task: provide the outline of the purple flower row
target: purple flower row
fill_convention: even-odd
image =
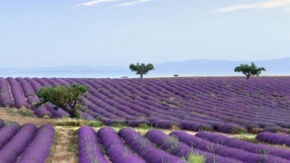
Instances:
[[[11,96],[8,82],[7,81],[5,78],[0,77],[0,102],[1,106],[12,106],[10,107],[14,106],[14,103]]]
[[[23,92],[26,98],[30,97],[31,96],[35,96],[35,93],[31,85],[28,81],[23,78],[16,78],[16,79],[19,83],[21,86],[23,90]]]
[[[256,137],[257,140],[268,143],[273,144],[277,144],[281,145],[285,144],[285,145],[290,147],[290,137],[289,135],[281,134],[272,133],[266,132],[261,132],[263,133],[259,133]]]
[[[4,161],[5,162],[14,162],[16,161],[18,156],[19,156],[23,153],[27,146],[33,138],[35,133],[36,133],[37,128],[36,127],[34,124],[29,123],[24,125],[23,125],[17,133],[12,138],[8,143],[6,143],[0,151],[0,160]]]
[[[227,137],[222,135],[210,132],[203,131],[196,134],[196,137],[198,137],[202,139],[210,141],[214,143],[232,148],[240,149],[251,153],[254,153],[269,156],[267,157],[272,158],[272,156],[280,157],[281,158],[288,159],[288,163],[290,159],[289,151],[277,148],[274,148],[263,145],[255,144],[245,141]]]
[[[163,150],[168,152],[179,157],[183,157],[187,158],[190,154],[196,154],[200,155],[204,157],[206,163],[213,163],[217,162],[226,163],[238,162],[240,161],[229,158],[220,156],[215,153],[211,153],[211,151],[202,150],[198,149],[200,148],[192,147],[182,142],[179,142],[179,139],[176,139],[176,135],[172,134],[173,135],[169,136],[162,132],[158,130],[151,130],[146,133],[146,137],[160,148]]]
[[[79,163],[89,163],[94,162],[103,163],[107,163],[109,162],[105,159],[104,155],[101,150],[100,146],[99,141],[94,130],[90,127],[86,126],[84,126],[78,129],[78,149]]]
[[[18,163],[22,163],[41,162],[45,162],[50,153],[50,149],[53,143],[54,139],[54,127],[51,125],[42,125],[38,130],[35,135],[31,142],[22,155],[18,162]]]
[[[41,105],[39,108],[35,109],[34,110],[35,115],[37,115],[39,117],[47,116],[57,118],[69,117],[69,114],[62,109],[63,108],[58,108],[56,111],[55,107],[56,106],[49,103],[47,104]]]
[[[129,128],[124,128],[119,131],[119,134],[123,139],[130,147],[132,149],[140,156],[149,163],[158,163],[162,162],[171,163],[185,163],[185,161],[178,157],[172,155],[154,146],[150,141],[139,134],[135,131]]]
[[[279,157],[274,156],[270,156],[266,154],[265,155],[254,153],[249,152],[238,148],[233,148],[218,144],[216,144],[210,141],[205,140],[199,137],[191,135],[182,131],[174,131],[169,135],[177,137],[178,139],[179,140],[185,143],[193,148],[197,148],[197,149],[211,153],[215,155],[217,155],[235,159],[244,162],[251,163],[263,162],[265,163],[278,162],[287,161]]]
[[[11,92],[13,96],[15,104],[15,106],[19,108],[19,107],[26,106],[24,107],[29,107],[29,106],[26,100],[25,100],[22,88],[19,83],[18,81],[13,78],[9,77],[8,79],[7,77],[7,80],[9,83],[11,90]]]
[[[13,123],[9,124],[5,126],[0,129],[0,150],[4,147],[7,142],[9,142],[12,137],[17,133],[19,126],[17,123]]]
[[[145,163],[145,161],[141,158],[139,157],[133,152],[129,149],[126,146],[115,131],[112,128],[108,127],[102,127],[97,133],[106,151],[106,153],[109,157],[112,162],[129,163],[133,163],[131,162],[138,163]]]

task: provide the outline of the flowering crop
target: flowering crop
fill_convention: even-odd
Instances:
[[[2,149],[0,152],[0,160],[8,162],[14,162],[18,159],[16,158],[21,155],[26,148],[29,143],[33,138],[34,134],[35,134],[37,129],[36,126],[30,123],[23,125],[20,129],[5,146],[4,145]]]
[[[145,161],[141,158],[134,154],[131,150],[127,148],[118,135],[112,128],[108,127],[102,127],[97,133],[104,147],[107,152],[107,154],[113,162],[128,163],[133,163],[131,162],[138,163],[145,163]]]
[[[285,144],[285,145],[290,147],[290,137],[289,135],[281,134],[271,133],[265,132],[261,132],[263,133],[259,133],[256,137],[257,140],[268,143],[274,144],[278,144],[282,145]]]
[[[187,157],[192,153],[198,154],[205,157],[206,163],[222,162],[225,163],[238,162],[240,161],[224,157],[205,151],[199,150],[199,148],[193,148],[186,144],[182,142],[179,142],[179,139],[175,139],[177,138],[173,136],[169,136],[162,132],[158,130],[151,130],[146,133],[146,137],[157,145],[162,149],[177,156],[182,157]]]
[[[49,125],[42,125],[38,130],[35,135],[31,142],[28,146],[25,151],[22,155],[18,162],[18,163],[22,163],[41,162],[45,162],[46,158],[48,157],[50,152],[50,148],[53,143],[54,137],[54,130],[53,126]]]
[[[93,162],[104,163],[108,163],[103,154],[99,145],[99,141],[94,130],[90,127],[86,126],[82,126],[84,127],[79,128],[78,133],[78,147],[79,163],[89,163]]]
[[[185,161],[181,160],[181,158],[176,157],[168,153],[153,146],[153,145],[150,141],[139,134],[135,131],[131,129],[127,128],[123,128],[123,129],[119,131],[119,134],[128,145],[139,155],[145,160],[148,162],[153,163],[159,163],[163,161],[163,162],[172,163],[185,163]]]
[[[13,124],[10,124],[1,128],[0,131],[0,151],[6,143],[17,133],[19,125],[15,123],[11,123]]]
[[[81,78],[0,78],[0,106],[26,107],[33,109],[33,104],[39,101],[35,93],[42,87],[47,87],[61,85],[68,86],[72,84],[82,84],[89,87],[88,91],[82,98],[82,110],[79,114],[85,119],[91,120],[95,119],[102,120],[105,125],[112,125],[118,123],[134,126],[142,125],[144,123],[154,127],[167,128],[179,127],[180,129],[198,131],[205,130],[210,131],[214,130],[233,134],[250,131],[261,131],[261,130],[274,132],[283,131],[290,126],[290,106],[289,98],[290,96],[290,77],[270,77],[256,78],[250,81],[245,81],[244,78],[226,77],[208,77],[206,78],[172,78],[136,79],[103,79]],[[62,109],[54,110],[52,105],[48,104],[41,107],[33,112],[39,117],[48,116],[54,118],[59,118],[68,116],[66,112]]]
[[[290,160],[290,158],[289,151],[277,148],[274,148],[263,145],[255,144],[246,141],[230,138],[227,137],[222,135],[203,131],[205,132],[200,132],[196,134],[197,137],[225,146],[232,148],[235,148],[250,152],[269,156],[269,157],[274,156]]]
[[[213,143],[213,142],[205,140],[199,137],[193,136],[184,132],[180,131],[174,131],[169,135],[175,136],[181,141],[185,143],[193,148],[196,148],[200,150],[209,152],[218,155],[222,156],[239,160],[243,162],[255,163],[260,162],[269,162],[267,163],[274,162],[278,162],[287,161],[279,157],[248,152],[241,149],[237,147],[235,148],[228,147],[223,145]]]
[[[53,142],[54,136],[54,130],[53,126],[49,125],[43,125],[38,129],[35,125],[31,123],[27,123],[21,126],[16,123],[12,123],[0,128],[0,163],[11,163],[16,162],[20,163],[45,162],[50,152],[50,148]]]

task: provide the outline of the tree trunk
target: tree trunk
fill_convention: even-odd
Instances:
[[[247,75],[247,79],[248,81],[251,75]]]
[[[143,78],[143,74],[140,74],[140,78],[142,79]]]
[[[70,118],[77,118],[77,114],[75,113],[77,113],[77,109],[76,108],[64,107],[66,108],[62,108],[69,114]]]

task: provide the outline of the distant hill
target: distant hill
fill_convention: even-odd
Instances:
[[[120,67],[116,66],[108,67],[100,67],[78,66],[66,66],[62,67],[35,68],[25,69],[19,69],[15,68],[7,69],[0,69],[0,76],[5,77],[68,77],[78,77],[101,78],[119,78],[124,76],[133,77],[139,77],[135,73],[130,71],[128,67]],[[233,76],[231,75],[239,76],[243,74],[239,73],[235,73],[234,70],[235,67],[241,64],[251,64],[251,61],[239,61],[217,60],[189,60],[191,61],[173,62],[167,62],[159,64],[154,64],[155,68],[155,71],[150,72],[144,77],[168,76],[172,76],[177,73],[180,76]],[[267,71],[266,72],[262,72],[262,76],[269,75],[290,75],[290,57],[288,58],[268,60],[253,61],[259,67],[265,67]]]
[[[251,62],[247,61],[238,61],[216,60],[189,60],[191,61],[175,62],[168,62],[160,64],[156,64],[155,67],[156,67],[156,71],[161,72],[165,74],[175,74],[195,76],[197,75],[200,76],[205,76],[210,75],[208,76],[216,75],[220,76],[221,75],[238,75],[238,73],[234,72],[234,68],[239,65],[242,64],[251,64]],[[284,58],[282,59],[266,60],[254,61],[255,64],[259,67],[264,67],[267,71],[262,73],[262,75],[290,75],[290,58]]]

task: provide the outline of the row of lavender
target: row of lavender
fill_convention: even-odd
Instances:
[[[206,163],[237,163],[241,162],[250,163],[279,163],[283,163],[290,162],[289,150],[274,148],[268,146],[255,144],[241,140],[230,138],[217,134],[203,131],[198,133],[194,136],[183,131],[174,131],[167,135],[159,130],[151,130],[146,133],[144,137],[135,131],[129,128],[124,128],[116,132],[111,127],[104,127],[96,132],[91,127],[83,126],[78,131],[78,147],[79,163],[86,163],[95,162],[104,163],[113,162],[132,163],[130,162],[139,163],[158,163],[162,162],[173,163],[183,163],[187,161],[191,155],[199,155],[203,157]],[[105,151],[101,151],[102,147]]]
[[[41,86],[49,87],[61,84],[67,86],[71,84],[84,84],[91,88],[83,99],[83,110],[80,114],[85,118],[90,120],[97,119],[102,120],[106,125],[110,125],[114,123],[123,123],[132,126],[137,126],[143,123],[162,128],[169,128],[173,126],[177,126],[183,129],[196,131],[203,130],[214,130],[229,133],[245,132],[254,128],[262,128],[266,131],[281,131],[285,128],[290,128],[290,110],[289,105],[290,93],[290,78],[260,78],[247,81],[242,78],[182,78],[160,79],[79,79],[43,78],[0,78],[1,97],[0,102],[2,106],[6,105],[19,107],[20,106],[30,106],[38,100],[35,94]],[[69,115],[62,109],[55,111],[52,106],[49,104],[35,110],[35,114],[40,117],[44,116],[55,117],[65,117]]]
[[[290,135],[283,134],[279,134],[266,132],[261,132],[263,133],[259,133],[256,137],[256,139],[262,142],[264,142],[272,144],[285,145],[289,147],[290,147]]]
[[[51,146],[53,142],[54,138],[54,130],[53,126],[49,125],[44,125],[38,128],[33,124],[29,123],[22,125],[24,126],[20,126],[16,123],[12,123],[5,126],[1,121],[0,124],[0,163],[16,162],[21,163],[41,162],[45,162],[45,161],[49,155]]]

